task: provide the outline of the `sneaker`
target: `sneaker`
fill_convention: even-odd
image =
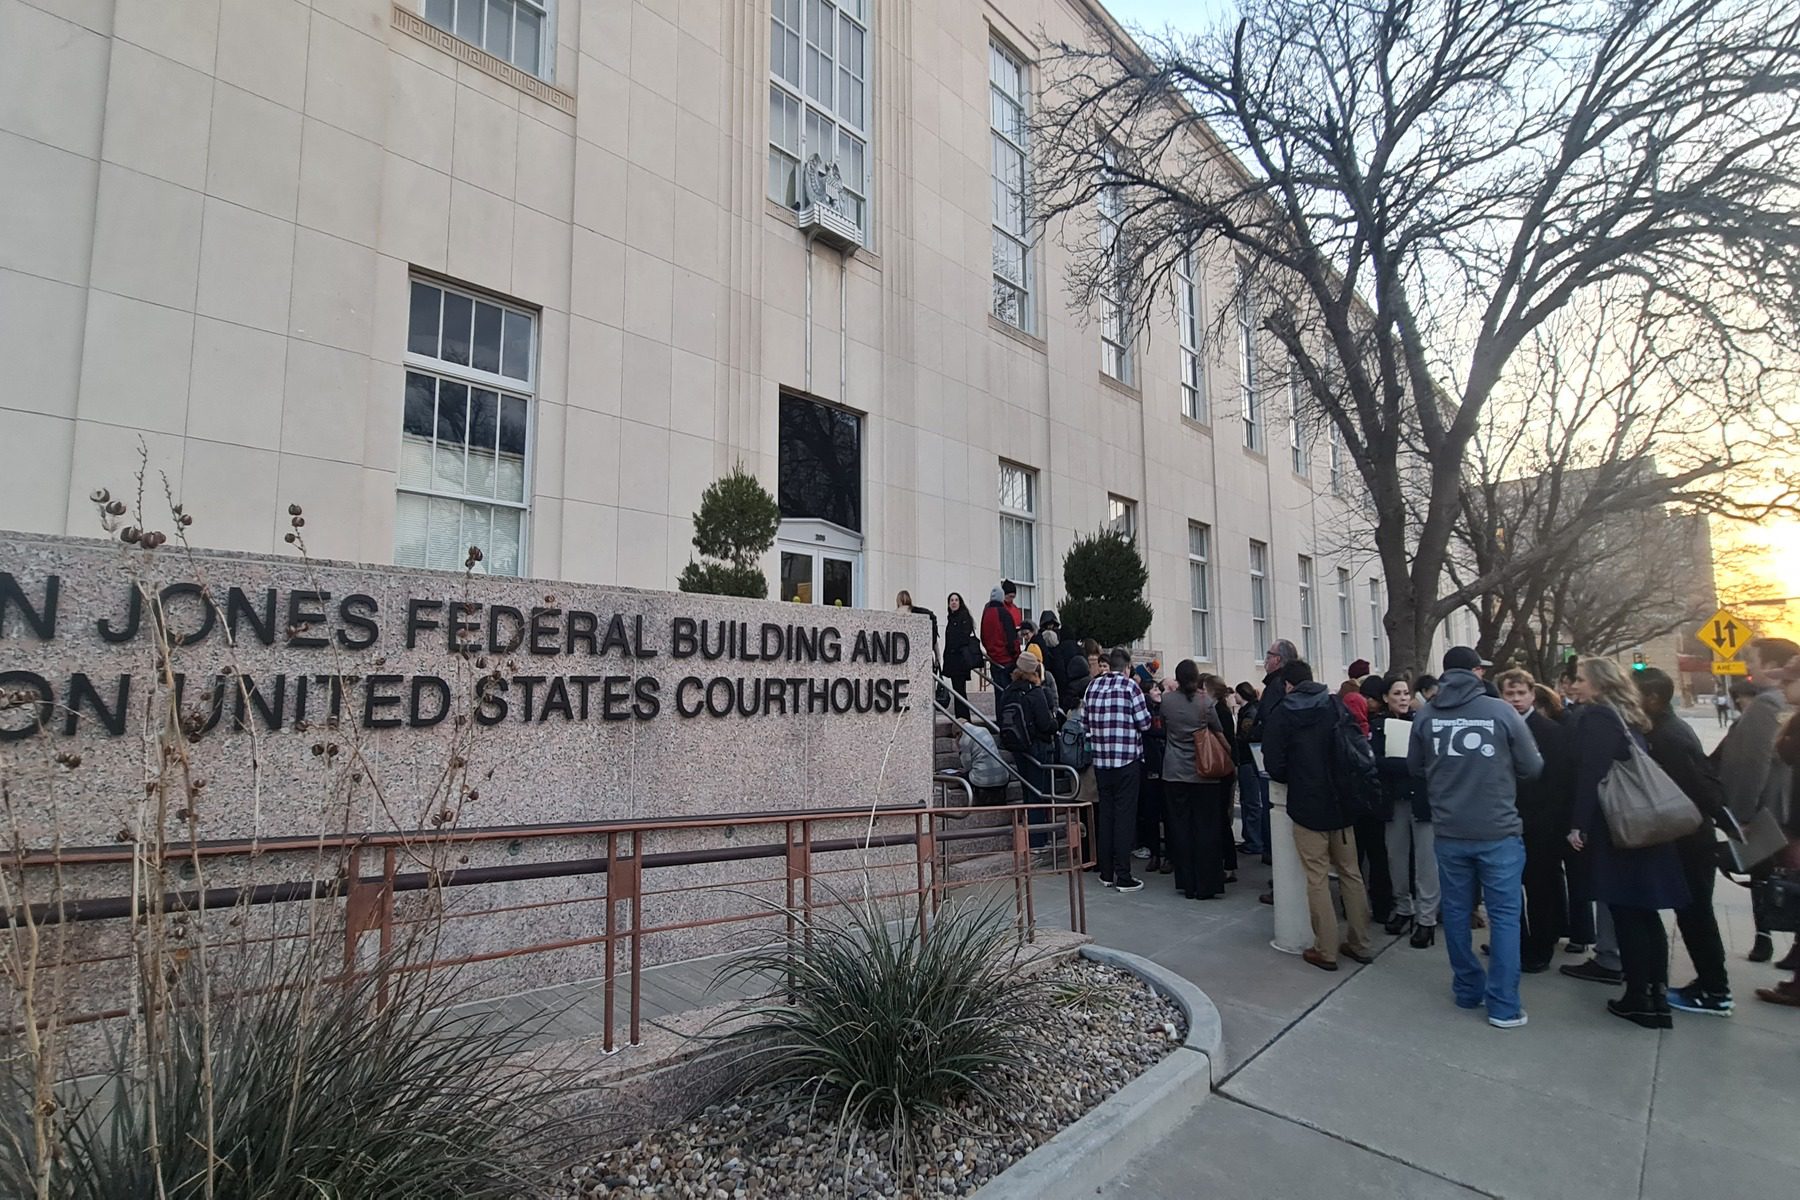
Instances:
[[[1492,1026],[1499,1029],[1511,1029],[1525,1026],[1528,1022],[1528,1014],[1522,1010],[1516,1016],[1508,1018],[1488,1017],[1488,1023]]]
[[[1590,943],[1575,942],[1571,940],[1562,947],[1564,954],[1586,956],[1592,948]]]
[[[1142,860],[1148,859],[1152,857],[1151,852],[1147,847],[1138,847],[1132,851],[1131,857],[1135,859]]]
[[[1133,877],[1128,876],[1112,884],[1114,890],[1121,893],[1129,893],[1142,890],[1145,885],[1142,881]]]
[[[1703,991],[1696,983],[1685,987],[1668,989],[1667,1001],[1671,1008],[1684,1012],[1725,1017],[1731,1017],[1734,1007],[1734,1002],[1729,992],[1716,994]]]
[[[1578,964],[1564,965],[1559,968],[1560,973],[1573,978],[1611,985],[1618,985],[1624,982],[1623,971],[1606,968],[1593,959]]]
[[[1101,875],[1100,881],[1103,887],[1108,888],[1113,888],[1115,885],[1112,878],[1104,875]]]

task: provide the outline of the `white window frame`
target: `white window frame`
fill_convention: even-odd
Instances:
[[[430,486],[396,482],[396,493],[454,502],[460,505],[466,522],[469,506],[516,510],[521,514],[517,577],[529,576],[532,499],[534,493],[535,443],[539,398],[537,391],[541,353],[541,313],[491,295],[431,277],[414,275],[408,281],[409,313],[413,285],[421,285],[440,291],[440,329],[442,321],[442,296],[456,295],[472,302],[498,307],[504,314],[522,316],[529,322],[528,377],[523,380],[413,351],[408,344],[403,355],[404,374],[417,373],[479,389],[496,392],[501,399],[516,398],[526,402],[526,421],[522,470],[522,498],[517,501]],[[495,563],[489,547],[484,546],[484,561],[474,569],[479,573],[493,573]],[[462,569],[462,562],[448,565],[418,564],[430,569]],[[399,432],[404,456],[405,431],[404,415]],[[466,533],[458,539],[463,549],[472,544]],[[398,563],[398,543],[394,555]]]
[[[1250,538],[1248,560],[1249,565],[1248,576],[1250,591],[1250,615],[1252,627],[1252,644],[1258,648],[1265,648],[1270,644],[1269,633],[1269,613],[1267,580],[1268,548],[1267,543]]]
[[[549,82],[554,81],[556,40],[554,33],[557,0],[422,0],[419,13],[430,24],[536,78]],[[518,13],[521,9],[538,17],[539,27],[535,69],[517,59]],[[511,20],[503,53],[488,44],[488,21],[497,6],[509,9]],[[472,20],[466,15],[474,12]]]
[[[1182,412],[1186,418],[1202,424],[1210,424],[1210,398],[1201,343],[1203,315],[1199,276],[1191,249],[1178,260],[1175,271],[1175,286],[1181,365]]]
[[[770,19],[771,54],[767,192],[776,201],[796,210],[802,202],[801,172],[814,152],[827,164],[838,163],[846,194],[855,202],[847,207],[868,243],[872,229],[872,27],[869,10],[875,0],[773,0]],[[860,77],[846,65],[842,54],[844,21],[860,31],[862,49]],[[826,63],[823,73],[830,79],[830,100],[821,99],[807,82],[813,63]],[[847,110],[840,98],[846,80],[854,83],[860,100],[860,124]],[[862,147],[862,164],[859,172],[843,153],[846,138]],[[814,19],[822,14],[830,32],[829,45],[822,41]],[[793,111],[793,124],[777,120],[778,106]],[[831,128],[829,134],[812,135],[807,131],[814,123]],[[786,72],[790,51],[793,55],[794,76]],[[800,25],[790,24],[797,13]]]
[[[1307,442],[1303,419],[1301,399],[1301,377],[1297,367],[1290,369],[1288,383],[1290,412],[1289,431],[1289,443],[1292,471],[1301,477],[1310,477],[1310,448]]]
[[[1301,650],[1307,662],[1318,667],[1314,604],[1314,562],[1310,555],[1299,555],[1297,561],[1300,629],[1302,634]]]
[[[1127,386],[1134,386],[1135,370],[1129,289],[1125,276],[1125,209],[1121,185],[1107,181],[1117,161],[1117,150],[1109,145],[1103,150],[1104,166],[1096,203],[1101,227],[1102,253],[1107,261],[1108,281],[1102,295],[1102,368],[1104,374]]]
[[[1127,538],[1135,542],[1137,537],[1137,504],[1134,500],[1114,494],[1108,494],[1107,529],[1125,534]]]
[[[990,36],[990,131],[992,162],[992,206],[993,270],[991,311],[996,318],[1029,334],[1035,331],[1035,287],[1032,244],[1027,196],[1030,166],[1027,126],[1030,96],[1028,68],[1025,59],[997,37]],[[1005,259],[1017,254],[1020,278],[1012,280],[1000,269]],[[1016,165],[1017,189],[1007,181],[1009,167]],[[1016,82],[1016,92],[1009,89],[1006,68]],[[1007,128],[999,116],[1009,113],[1013,128]]]
[[[1034,611],[1037,586],[1036,515],[1039,481],[1039,474],[1035,469],[1007,460],[999,460],[997,502],[1001,552],[999,557],[1003,576],[1012,580],[1018,588],[1018,603],[1022,612]],[[1017,570],[1016,564],[1006,562],[1007,532],[1009,528],[1024,531],[1023,543],[1030,556],[1029,573]]]
[[[1210,571],[1210,527],[1202,522],[1188,521],[1188,552],[1191,632],[1194,654],[1197,660],[1209,662],[1214,660],[1212,640],[1212,581]]]
[[[1347,673],[1349,664],[1355,660],[1353,606],[1351,593],[1352,577],[1348,569],[1340,567],[1336,570],[1337,582],[1337,598],[1340,629],[1340,651]]]
[[[1382,670],[1385,659],[1383,648],[1384,627],[1382,621],[1382,580],[1378,577],[1368,580],[1369,598],[1371,617],[1372,653],[1371,662],[1375,669]]]
[[[1237,351],[1241,416],[1245,448],[1260,453],[1263,449],[1262,417],[1256,351],[1254,299],[1249,267],[1240,259],[1237,268],[1237,294],[1236,299]]]

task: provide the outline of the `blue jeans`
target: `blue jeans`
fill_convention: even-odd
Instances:
[[[1490,1018],[1512,1019],[1522,1012],[1519,996],[1522,887],[1525,853],[1523,839],[1517,835],[1493,840],[1469,840],[1439,836],[1435,840],[1442,895],[1442,923],[1453,972],[1453,996],[1459,1007],[1474,1008],[1485,1002]],[[1486,903],[1490,952],[1486,969],[1470,943],[1471,920],[1478,888]]]
[[[1242,828],[1242,839],[1248,847],[1246,853],[1261,854],[1268,852],[1267,813],[1267,781],[1256,769],[1254,763],[1239,763],[1237,773],[1238,789]]]

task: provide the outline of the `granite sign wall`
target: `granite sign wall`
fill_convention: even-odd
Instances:
[[[163,728],[178,727],[187,770],[204,772],[204,838],[306,834],[326,823],[376,829],[602,820],[925,801],[930,773],[929,630],[922,618],[889,613],[187,550],[167,544],[150,551],[109,542],[0,533],[0,760],[22,797],[36,779],[55,792],[55,822],[64,845],[120,838],[154,774],[171,769]],[[31,842],[51,836],[50,816],[25,805]]]

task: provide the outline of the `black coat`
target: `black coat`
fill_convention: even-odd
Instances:
[[[1404,745],[1399,756],[1389,757],[1386,741],[1386,719],[1409,721],[1413,719],[1410,711],[1395,717],[1384,709],[1370,712],[1371,746],[1376,759],[1381,793],[1380,810],[1377,815],[1383,820],[1391,820],[1397,812],[1410,811],[1412,821],[1427,822],[1431,820],[1431,811],[1423,780],[1413,775],[1409,768]]]
[[[1342,706],[1323,685],[1316,681],[1300,684],[1278,703],[1270,707],[1264,719],[1263,746],[1265,767],[1271,779],[1287,784],[1287,813],[1296,825],[1318,832],[1336,831],[1353,825],[1336,795],[1331,776],[1331,743]]]
[[[1667,711],[1655,720],[1646,737],[1647,750],[1650,756],[1695,804],[1709,821],[1700,831],[1711,841],[1711,823],[1716,821],[1725,804],[1725,794],[1716,764],[1706,754],[1696,733],[1685,721]]]
[[[1547,842],[1564,838],[1573,826],[1574,755],[1567,723],[1553,720],[1534,708],[1526,718],[1526,724],[1544,761],[1544,770],[1537,778],[1517,782],[1517,806],[1523,825],[1523,837],[1534,842]]]
[[[1072,710],[1081,704],[1090,681],[1088,661],[1079,641],[1072,638],[1063,638],[1059,636],[1059,644],[1048,652],[1046,669],[1057,688],[1059,705],[1065,710]]]
[[[1583,705],[1572,735],[1576,764],[1573,827],[1581,830],[1586,844],[1580,858],[1588,873],[1594,899],[1610,904],[1647,909],[1679,909],[1688,905],[1690,896],[1676,842],[1639,849],[1614,847],[1599,800],[1599,787],[1614,762],[1628,758],[1631,734],[1616,711],[1605,704]]]
[[[973,616],[965,606],[947,615],[944,627],[943,660],[945,673],[954,678],[968,677],[981,663],[980,643],[976,634]]]
[[[1049,744],[1059,725],[1047,691],[1042,684],[1023,680],[1016,680],[1009,684],[998,700],[996,711],[1009,704],[1022,702],[1025,707],[1027,725],[1031,732],[1034,746],[1041,747]],[[1043,757],[1034,753],[1033,757]]]

